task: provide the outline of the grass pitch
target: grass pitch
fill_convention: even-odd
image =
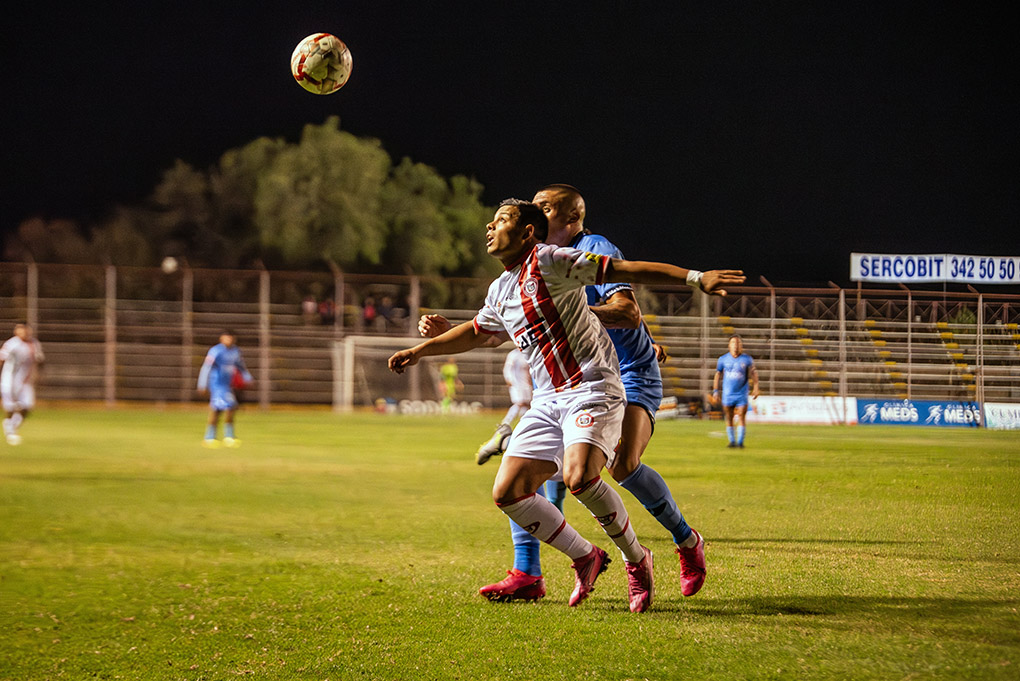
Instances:
[[[26,422],[22,447],[0,446],[0,679],[529,679],[1016,679],[1020,674],[1020,435],[979,430],[752,426],[746,450],[726,450],[719,422],[661,422],[644,460],[664,475],[687,518],[706,537],[709,577],[700,595],[683,599],[668,535],[623,489],[639,538],[656,553],[656,602],[643,616],[628,612],[622,559],[581,505],[567,500],[567,519],[615,558],[591,598],[576,610],[565,606],[573,581],[568,558],[546,547],[542,555],[550,595],[537,604],[490,604],[476,594],[478,586],[501,578],[511,562],[507,523],[488,495],[498,460],[479,468],[472,455],[496,422],[492,415],[428,419],[364,414],[338,417],[327,412],[244,410],[239,416],[240,450],[200,448],[204,411],[41,409]]]

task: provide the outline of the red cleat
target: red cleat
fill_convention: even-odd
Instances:
[[[697,538],[695,546],[688,548],[677,547],[675,551],[678,555],[681,568],[681,579],[682,595],[687,596],[693,596],[701,589],[706,577],[706,564],[704,552],[704,539],[697,531],[692,529]]]
[[[654,594],[653,557],[651,550],[643,546],[644,558],[637,564],[627,562],[626,567],[628,579],[629,603],[631,611],[639,613],[645,611],[651,606]]]
[[[507,572],[508,577],[499,582],[481,587],[478,592],[491,601],[504,602],[518,600],[535,601],[545,596],[546,592],[544,578],[540,576],[529,575],[514,568]]]
[[[570,597],[568,604],[573,607],[585,600],[594,588],[597,577],[608,568],[611,561],[606,552],[594,545],[592,551],[586,556],[575,561],[571,566],[575,571],[576,575],[575,588]]]

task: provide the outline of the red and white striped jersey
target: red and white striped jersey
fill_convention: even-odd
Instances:
[[[475,328],[486,333],[506,332],[527,358],[535,388],[535,398],[584,385],[622,396],[624,392],[620,379],[618,358],[609,336],[588,305],[584,286],[602,283],[610,257],[569,248],[538,244],[514,266],[508,269],[490,285],[484,305],[474,317]]]

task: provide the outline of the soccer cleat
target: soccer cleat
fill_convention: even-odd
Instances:
[[[18,434],[14,433],[10,433],[6,435],[6,441],[9,445],[14,446],[20,445],[22,442],[22,437]]]
[[[679,546],[674,550],[678,555],[681,568],[681,588],[683,596],[693,596],[701,589],[706,577],[706,564],[704,552],[704,539],[697,531],[692,529],[697,538],[697,542],[693,547],[685,548]]]
[[[628,580],[629,605],[631,611],[637,613],[644,612],[651,606],[654,595],[653,554],[647,547],[641,546],[645,557],[638,563],[626,563],[626,568]]]
[[[476,453],[476,461],[478,465],[485,464],[493,455],[500,455],[503,453],[502,444],[503,439],[511,434],[512,430],[509,426],[504,423],[500,423],[492,437],[481,446]]]
[[[241,441],[235,438],[229,437],[224,437],[222,441],[223,446],[230,448],[237,448],[241,446]]]
[[[571,566],[575,571],[576,576],[574,589],[567,604],[572,607],[576,606],[586,599],[593,590],[598,576],[607,569],[611,560],[606,552],[594,545],[592,551],[585,556],[575,561]]]
[[[206,448],[213,449],[219,448],[221,445],[220,441],[212,438],[203,439],[202,446]]]
[[[729,448],[736,448],[737,446],[735,442],[729,442],[727,446]]]
[[[478,592],[490,601],[501,602],[506,602],[518,600],[529,601],[536,601],[544,597],[546,593],[544,578],[527,574],[515,568],[507,571],[508,577],[499,582],[481,587]]]

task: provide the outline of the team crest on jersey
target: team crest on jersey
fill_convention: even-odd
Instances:
[[[581,428],[588,428],[594,425],[595,419],[590,413],[584,412],[578,415],[575,421],[576,425]]]
[[[522,287],[524,291],[527,295],[532,296],[536,294],[538,290],[539,284],[537,278],[533,277],[529,277],[523,282]]]

